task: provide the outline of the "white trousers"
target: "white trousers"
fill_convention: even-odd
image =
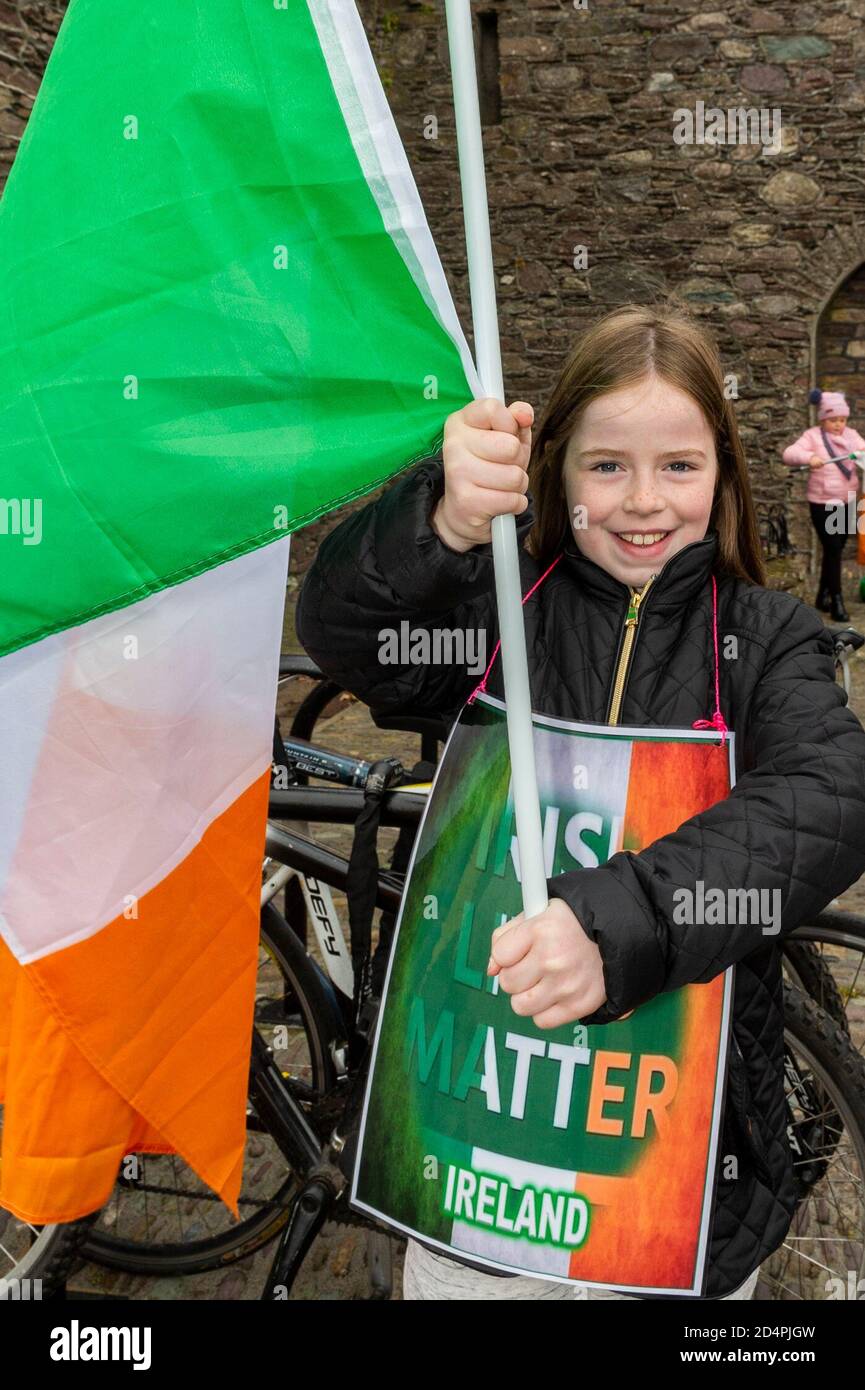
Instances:
[[[403,1300],[494,1300],[535,1299],[568,1300],[633,1299],[632,1295],[521,1276],[500,1278],[471,1269],[447,1257],[428,1250],[415,1241],[408,1239],[403,1276]],[[724,1298],[731,1300],[752,1300],[759,1273],[757,1268],[740,1287]]]

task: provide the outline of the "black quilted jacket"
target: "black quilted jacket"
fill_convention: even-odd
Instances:
[[[605,1023],[663,991],[711,979],[735,962],[733,1028],[705,1297],[720,1298],[735,1289],[785,1239],[793,1212],[795,1188],[785,1126],[780,939],[865,873],[865,734],[834,677],[831,643],[817,614],[794,597],[718,575],[719,648],[735,634],[737,657],[720,662],[721,710],[736,735],[737,782],[730,796],[640,853],[620,852],[599,868],[564,873],[548,880],[549,893],[566,900],[602,953],[608,1003],[583,1022]],[[413,627],[486,628],[488,660],[498,636],[490,545],[459,554],[440,541],[427,520],[444,487],[441,454],[421,462],[327,537],[303,585],[296,618],[299,640],[324,671],[381,713],[405,711],[455,715],[480,678],[457,665],[399,667],[378,663],[379,632],[407,619]],[[607,723],[614,672],[628,599],[627,587],[579,553],[571,536],[562,559],[524,608],[533,708],[550,716]],[[673,555],[647,593],[641,612],[619,719],[624,726],[686,726],[711,715],[714,704],[711,578],[717,538],[713,534]],[[676,925],[673,893],[700,880],[710,886],[780,889],[783,907],[779,936],[762,935],[758,926]],[[523,594],[539,576],[541,566],[520,548]],[[738,1156],[738,1179],[723,1177],[723,1155]],[[500,657],[486,688],[502,697]],[[521,540],[531,523],[531,509],[516,521]]]

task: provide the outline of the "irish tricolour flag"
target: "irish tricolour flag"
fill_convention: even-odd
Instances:
[[[178,1152],[236,1214],[245,1136],[245,1102],[257,956],[258,896],[289,532],[380,483],[436,445],[445,416],[479,393],[479,383],[357,13],[349,0],[159,0],[120,9],[110,0],[71,0],[0,207],[0,982],[0,1097],[5,1103],[0,1204],[34,1224],[73,1219],[104,1203],[126,1151]]]

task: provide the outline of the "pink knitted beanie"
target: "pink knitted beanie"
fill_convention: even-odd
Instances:
[[[850,408],[842,392],[832,391],[822,391],[817,387],[810,393],[809,400],[814,404],[818,404],[818,421],[839,416],[847,417],[850,413]]]

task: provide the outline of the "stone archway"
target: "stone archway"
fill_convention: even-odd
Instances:
[[[865,255],[855,266],[837,279],[816,320],[812,340],[812,384],[826,390],[842,391],[850,405],[850,422],[861,434],[865,428]],[[846,548],[843,566],[852,579],[857,573],[857,541],[854,535]],[[817,540],[812,534],[812,574],[816,569]],[[812,408],[811,417],[816,420],[816,410]]]
[[[839,283],[824,305],[815,325],[813,363],[813,384],[825,389],[843,391],[850,405],[852,422],[860,431],[865,419],[865,259]]]

